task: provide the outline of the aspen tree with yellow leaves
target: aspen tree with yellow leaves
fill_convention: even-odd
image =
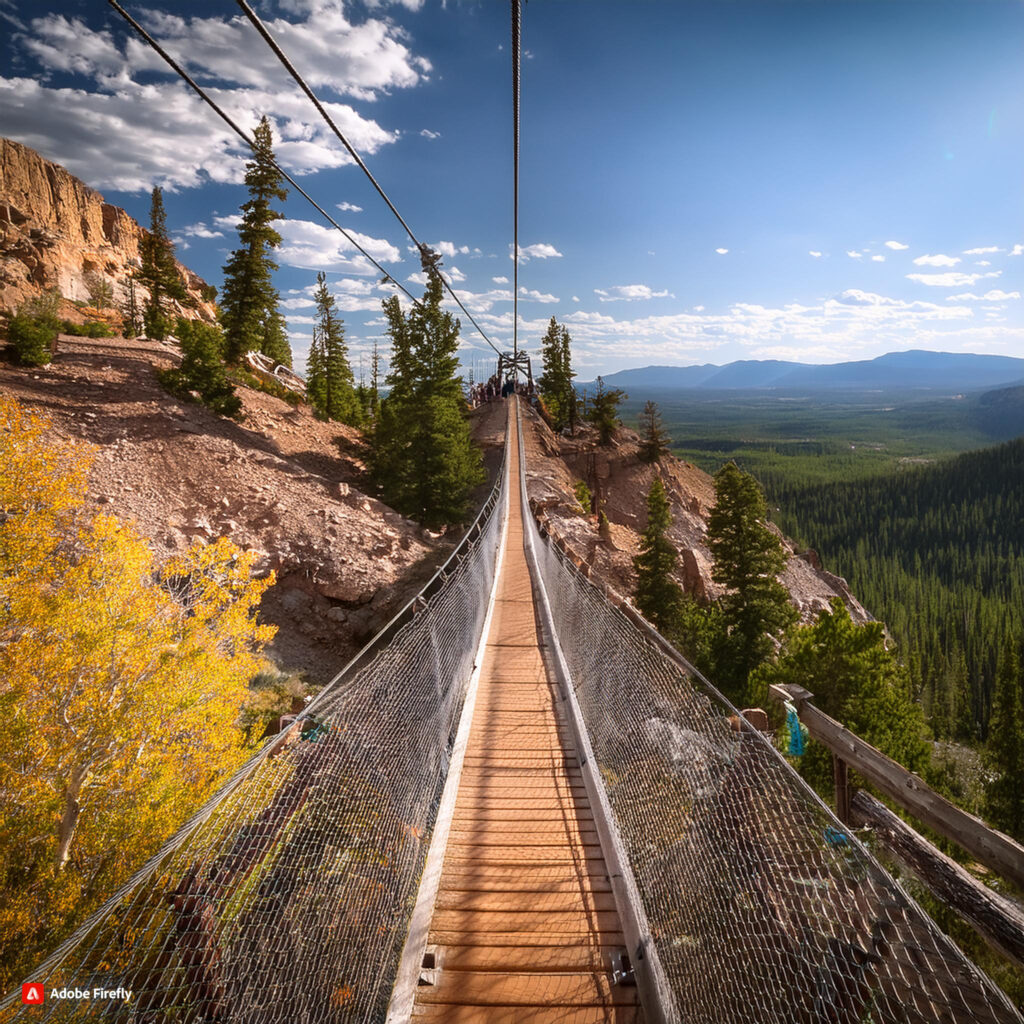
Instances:
[[[258,652],[275,630],[256,622],[256,608],[271,579],[252,579],[252,558],[225,539],[194,548],[159,567],[136,530],[108,515],[95,514],[85,506],[89,451],[52,440],[47,423],[6,398],[0,400],[0,574],[0,990],[63,937],[150,856],[249,753],[238,719],[249,698],[248,682],[261,666]]]

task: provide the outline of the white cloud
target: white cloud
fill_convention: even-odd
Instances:
[[[509,279],[504,276],[496,276],[492,277],[492,281],[497,284],[509,284]]]
[[[453,265],[452,267],[448,268],[446,272],[448,277],[452,283],[460,283],[466,281],[466,276],[460,269]]]
[[[339,232],[332,228],[308,221],[286,218],[275,225],[282,236],[283,244],[278,253],[280,263],[302,268],[367,275],[379,273],[367,259]],[[385,239],[376,238],[357,232],[349,231],[353,238],[372,256],[381,263],[401,262],[401,251]],[[222,221],[229,220],[233,225],[238,217],[214,219],[217,226],[223,226]]]
[[[1004,251],[1001,247],[995,246],[990,246],[986,247],[978,247],[966,250],[964,250],[964,255],[984,255],[996,253]]]
[[[999,302],[1020,299],[1021,293],[1017,291],[1008,292],[997,289],[993,289],[980,296],[972,293],[964,293],[953,296],[948,296],[946,301],[978,301]]]
[[[223,237],[223,232],[209,228],[204,222],[197,222],[197,223],[178,229],[177,234],[188,237],[195,237],[205,239],[211,239]],[[235,220],[239,220],[236,216]]]
[[[574,295],[573,297],[572,295],[572,301],[575,303],[580,303],[580,300],[581,301],[579,297]]]
[[[726,248],[719,247],[715,249],[716,254],[724,255],[730,251]]]
[[[961,262],[960,258],[937,253],[936,255],[923,255],[914,259],[913,264],[920,266],[943,267],[953,267]]]
[[[820,258],[823,254],[821,251],[809,250],[809,255],[814,258]]]
[[[441,137],[441,133],[439,132],[432,131],[428,129],[422,129],[419,134],[422,137],[432,140],[437,139]]]
[[[193,188],[207,181],[239,182],[248,150],[146,46],[128,34],[95,31],[76,18],[53,14],[33,19],[28,32],[18,38],[22,50],[42,64],[43,72],[28,78],[0,78],[0,105],[5,111],[4,134],[41,151],[92,185],[139,192],[159,183],[167,188]],[[289,78],[268,48],[254,45],[250,28],[241,17],[183,18],[152,10],[142,18],[170,52],[193,73],[214,99],[243,127],[251,128],[265,111],[274,111],[275,149],[281,164],[297,175],[352,162]],[[370,101],[383,92],[416,86],[431,72],[430,64],[409,51],[402,30],[387,20],[368,18],[359,24],[348,21],[336,0],[300,12],[305,20],[271,19],[268,26],[315,88],[322,90],[325,107],[360,153],[372,154],[399,137],[335,98],[344,95]],[[83,77],[85,87],[51,87],[46,81],[48,70]]]
[[[646,285],[640,284],[635,285],[615,286],[608,289],[594,289],[595,294],[599,297],[599,302],[630,301],[647,300],[657,298],[674,297],[668,290],[655,291]]]
[[[984,267],[991,266],[991,261],[987,260],[977,260],[974,265]]]
[[[858,251],[852,250],[848,250],[845,254],[852,259],[862,259],[863,253]]]
[[[546,303],[556,303],[560,301],[556,296],[548,293],[542,293],[536,290],[530,290],[521,286],[519,289],[520,296],[537,302]]]
[[[447,258],[453,258],[457,255],[466,255],[470,253],[470,248],[466,245],[459,246],[452,242],[443,240],[430,247],[433,248]],[[415,253],[415,249],[410,247],[409,251]]]
[[[884,243],[886,247],[892,250],[905,250],[909,248],[909,246],[897,241],[891,240]]]
[[[346,201],[336,204],[338,209],[344,212],[362,212],[363,208],[355,204]]]
[[[1018,243],[1014,245],[1009,255],[1016,256],[1024,255],[1024,245]]]
[[[532,259],[561,258],[563,254],[557,250],[554,246],[548,243],[537,243],[527,246],[521,246],[519,250],[519,257],[520,263],[525,263]],[[510,258],[514,259],[514,254],[511,250],[512,248],[510,245]]]
[[[978,280],[1000,276],[1002,271],[994,271],[983,274],[979,273],[967,274],[960,272],[950,272],[939,274],[907,274],[907,278],[922,284],[935,287],[956,287],[973,286]]]
[[[875,262],[885,262],[885,256],[881,254],[876,254],[871,256],[871,260]]]

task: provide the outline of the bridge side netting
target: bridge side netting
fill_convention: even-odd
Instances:
[[[267,748],[113,900],[29,980],[53,987],[132,989],[131,1003],[46,1000],[44,1007],[10,1007],[0,1019],[131,1021],[135,1024],[368,1022],[384,1019],[411,915],[493,581],[506,497],[504,471],[474,528],[426,593],[311,704],[308,718]]]
[[[703,684],[591,583],[548,536],[541,537],[532,516],[527,518],[555,625],[618,832],[629,860],[678,1019],[689,1024],[987,1024],[1022,1021],[1003,993],[960,952],[821,802],[765,738],[746,726],[740,731],[735,709],[710,687]]]

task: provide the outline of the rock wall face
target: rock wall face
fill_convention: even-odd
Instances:
[[[127,278],[139,261],[139,244],[147,232],[123,210],[105,202],[102,195],[32,149],[8,139],[0,138],[0,309],[14,310],[23,300],[55,287],[66,299],[89,301],[87,276],[95,273],[112,284],[116,303],[125,297]],[[173,314],[213,321],[216,307],[202,296],[207,283],[179,262],[178,267],[190,298],[183,304],[173,303]],[[136,293],[141,302],[148,296],[145,289],[137,286]]]

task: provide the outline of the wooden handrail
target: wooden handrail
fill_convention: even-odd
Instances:
[[[812,693],[799,686],[773,685],[769,687],[770,697],[779,701],[792,703],[811,737],[823,744],[838,758],[925,825],[959,845],[982,863],[1020,888],[1024,889],[1024,848],[1012,839],[959,808],[934,791],[919,777],[850,731],[811,703]]]

